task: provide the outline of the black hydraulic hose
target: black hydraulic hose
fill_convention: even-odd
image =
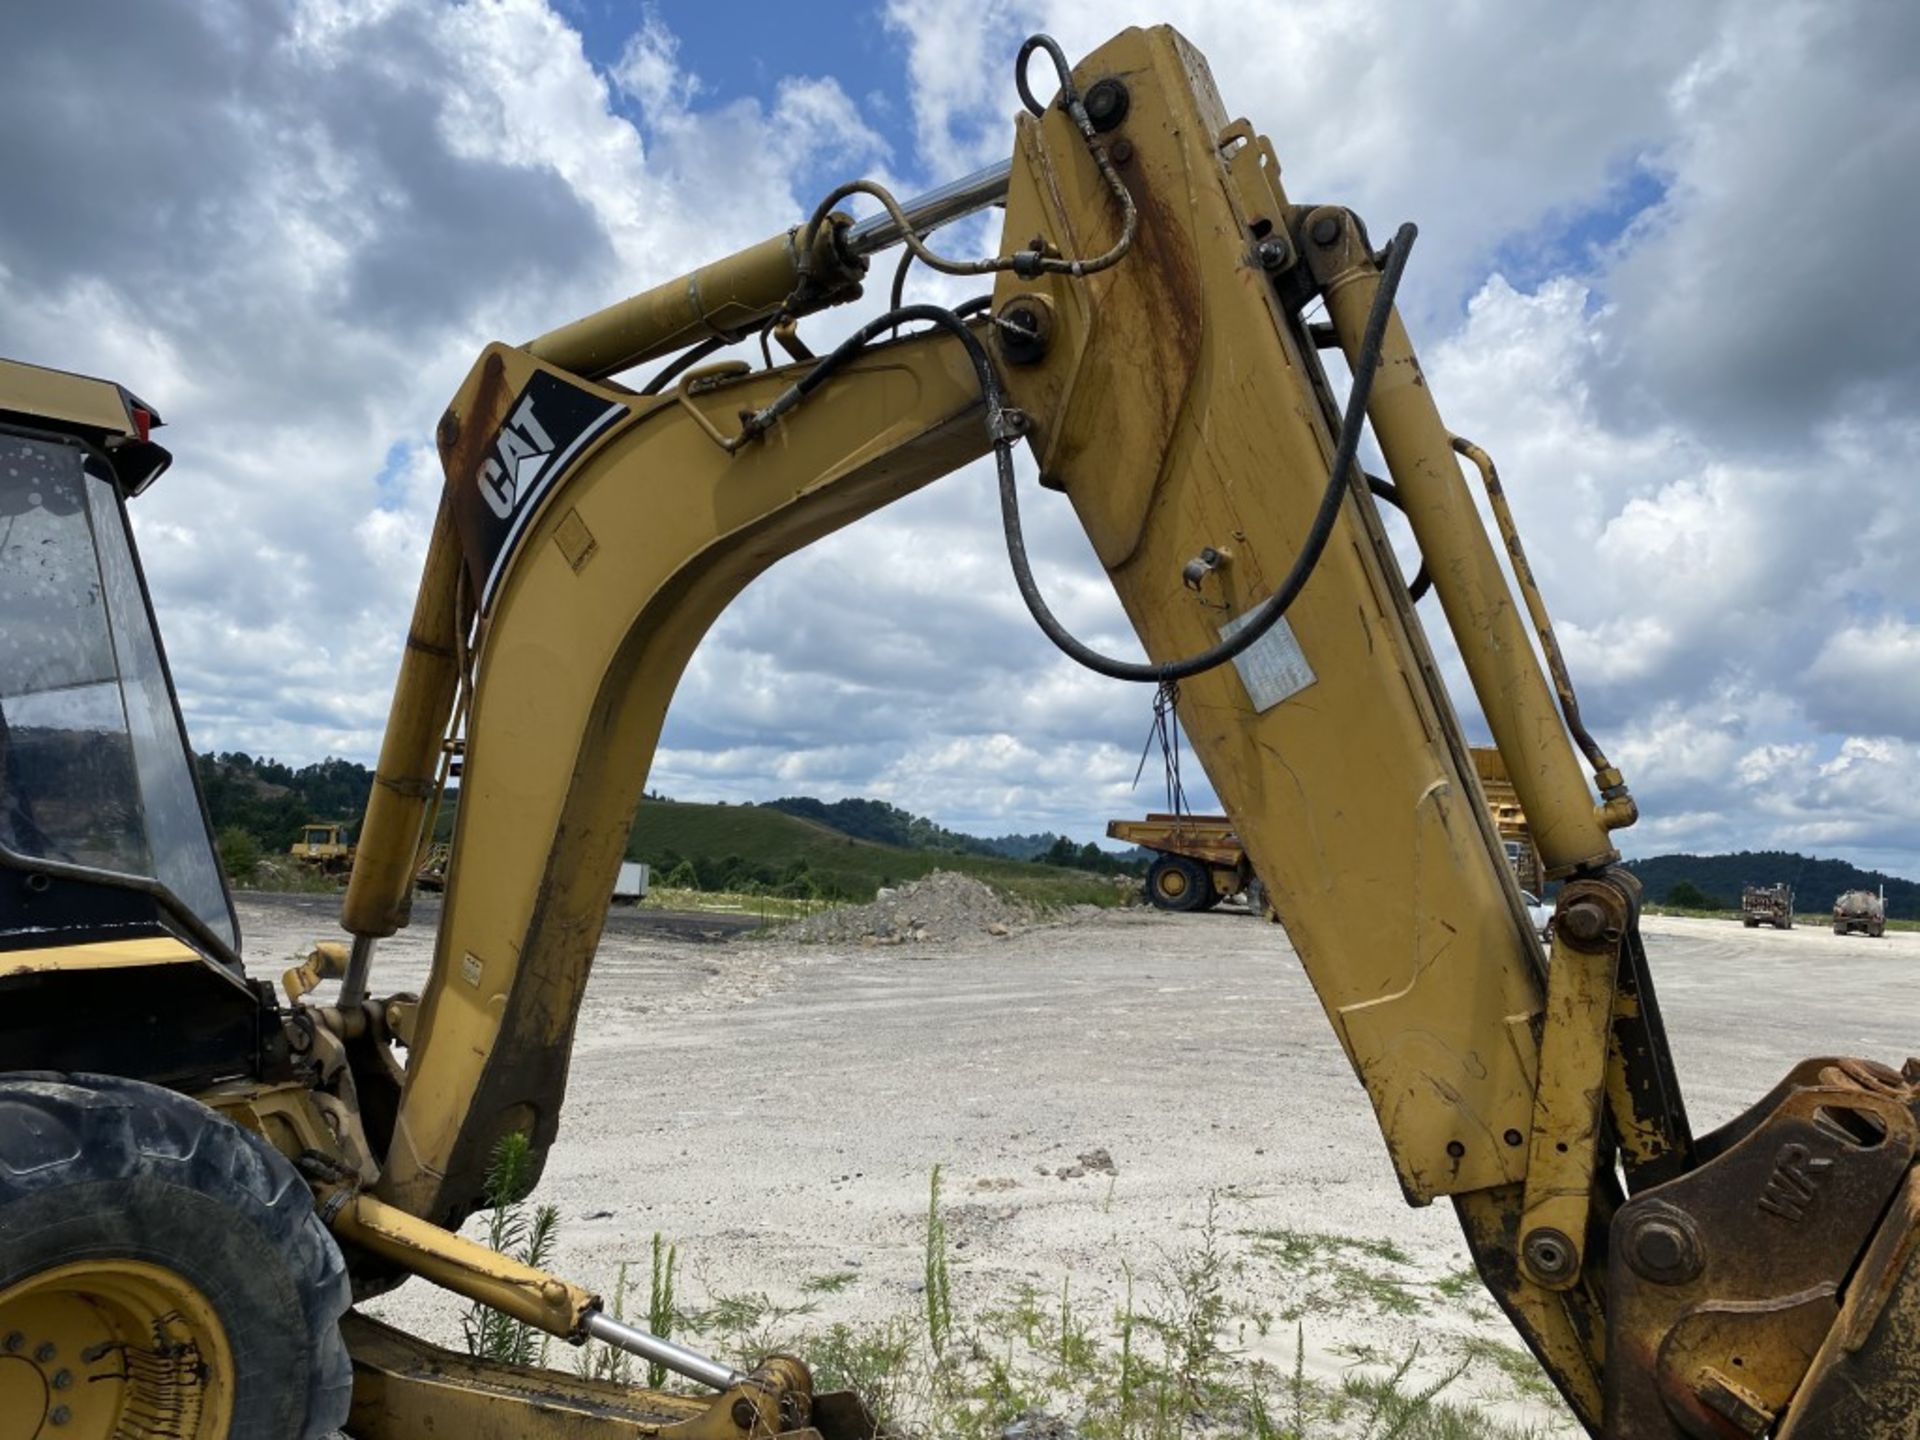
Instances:
[[[1017,55],[1014,68],[1017,91],[1025,108],[1037,118],[1046,114],[1046,106],[1037,100],[1029,88],[1026,72],[1029,59],[1035,49],[1045,48],[1053,62],[1062,87],[1063,100],[1070,95],[1074,100],[1078,99],[1071,77],[1071,67],[1062,48],[1051,36],[1041,33],[1031,36],[1023,43]]]
[[[1372,495],[1405,514],[1405,506],[1394,483],[1369,472],[1365,477]],[[1408,588],[1408,599],[1416,604],[1430,590],[1432,582],[1427,563],[1423,554],[1415,576]]]
[[[1098,673],[1123,681],[1163,684],[1189,678],[1229,661],[1255,644],[1284,615],[1314,571],[1331,536],[1359,444],[1370,392],[1394,298],[1418,230],[1409,222],[1396,233],[1369,312],[1330,474],[1306,541],[1279,588],[1269,596],[1233,636],[1185,659],[1158,664],[1122,661],[1093,650],[1068,632],[1048,608],[1035,583],[1020,524],[1017,489],[1011,457],[1011,439],[995,442],[1004,533],[1014,577],[1022,597],[1041,630],[1069,657]],[[989,401],[989,425],[999,407],[997,394]]]
[[[866,323],[826,355],[766,407],[744,417],[742,434],[732,443],[736,448],[761,436],[772,424],[807,398],[820,385],[883,334],[911,321],[926,321],[956,336],[974,368],[987,409],[988,428],[997,448],[1010,446],[1019,429],[1004,407],[995,372],[984,346],[960,313],[932,304],[918,303],[894,309]],[[990,295],[965,302],[960,309],[971,314],[991,304]]]
[[[1089,669],[1114,679],[1162,685],[1183,680],[1228,662],[1258,642],[1284,615],[1317,567],[1332,533],[1358,448],[1373,380],[1393,304],[1418,229],[1410,223],[1401,226],[1390,246],[1364,330],[1329,477],[1306,540],[1279,588],[1254,610],[1235,635],[1183,660],[1161,663],[1124,661],[1097,652],[1072,635],[1051,612],[1034,579],[1020,519],[1012,447],[1024,429],[1024,418],[1005,406],[996,373],[984,345],[958,312],[925,303],[898,307],[863,325],[762,410],[746,416],[732,449],[753,442],[882,334],[910,321],[925,321],[956,336],[974,369],[986,409],[986,423],[994,452],[1005,539],[1016,585],[1035,622],[1062,652]],[[969,311],[991,300],[982,296],[962,307]]]
[[[976,260],[955,260],[932,251],[913,227],[897,200],[885,187],[869,180],[854,180],[838,186],[818,204],[800,231],[797,248],[801,259],[802,282],[789,306],[795,304],[805,289],[820,229],[830,221],[835,206],[852,195],[865,194],[877,199],[899,227],[901,242],[924,264],[942,273],[957,275],[989,274],[1010,269],[1025,279],[1047,274],[1065,274],[1080,278],[1112,267],[1130,251],[1138,232],[1139,212],[1085,109],[1063,51],[1049,36],[1035,35],[1022,45],[1016,65],[1017,84],[1024,102],[1036,115],[1045,113],[1032,96],[1025,77],[1027,59],[1037,47],[1046,49],[1058,73],[1061,106],[1078,130],[1121,215],[1121,233],[1111,247],[1094,257],[1062,257],[1038,247]]]
[[[639,389],[638,394],[648,396],[659,394],[677,377],[691,367],[734,341],[727,336],[714,336],[693,346],[680,354],[661,368]]]
[[[904,305],[904,291],[907,275],[915,257],[912,247],[903,247],[902,255],[897,267],[892,281],[890,293],[890,309],[897,310]]]

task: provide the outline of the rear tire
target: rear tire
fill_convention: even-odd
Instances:
[[[1151,864],[1146,879],[1146,889],[1149,901],[1157,908],[1175,912],[1191,912],[1204,908],[1212,890],[1211,879],[1198,863],[1185,857],[1162,854]]]
[[[337,1322],[352,1298],[340,1251],[314,1212],[310,1191],[283,1156],[215,1112],[174,1091],[113,1076],[18,1074],[0,1076],[0,1391],[14,1408],[41,1406],[43,1433],[88,1440],[142,1432],[140,1414],[183,1414],[182,1434],[201,1440],[315,1440],[344,1424],[351,1398],[352,1368]]]

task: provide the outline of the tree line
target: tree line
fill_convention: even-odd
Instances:
[[[1827,911],[1839,895],[1850,890],[1878,891],[1884,885],[1889,918],[1920,919],[1920,882],[1858,867],[1846,861],[1779,851],[1744,852],[1706,856],[1675,854],[1628,861],[1626,866],[1638,876],[1648,898],[1686,908],[1737,910],[1744,887],[1786,883],[1793,889],[1795,909],[1803,914]]]

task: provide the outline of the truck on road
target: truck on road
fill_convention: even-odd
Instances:
[[[1833,909],[1833,931],[1837,936],[1858,933],[1878,938],[1884,935],[1886,922],[1884,897],[1867,890],[1850,890],[1836,898]]]
[[[1226,816],[1151,813],[1142,820],[1112,820],[1107,827],[1108,836],[1156,852],[1145,879],[1145,896],[1154,907],[1175,911],[1200,911],[1245,891],[1256,914],[1266,910],[1264,893],[1231,821]],[[1544,879],[1543,867],[1523,812],[1497,749],[1476,746],[1472,752],[1487,809],[1530,910],[1547,908],[1538,899]],[[1536,916],[1536,929],[1544,929],[1544,920]]]
[[[1248,858],[1231,820],[1224,816],[1151,813],[1142,820],[1112,820],[1107,827],[1108,836],[1157,852],[1147,871],[1144,888],[1150,905],[1169,911],[1196,911],[1208,909],[1256,884]]]
[[[1763,923],[1778,929],[1793,929],[1793,891],[1785,882],[1768,886],[1747,886],[1743,889],[1741,906],[1743,923],[1746,928],[1755,928]]]

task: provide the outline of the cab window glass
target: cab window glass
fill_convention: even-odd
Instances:
[[[84,452],[71,445],[0,433],[0,843],[18,854],[157,879],[231,944],[235,939],[233,922],[193,782],[192,759],[177,719],[129,542],[124,511],[111,483],[87,472]]]

